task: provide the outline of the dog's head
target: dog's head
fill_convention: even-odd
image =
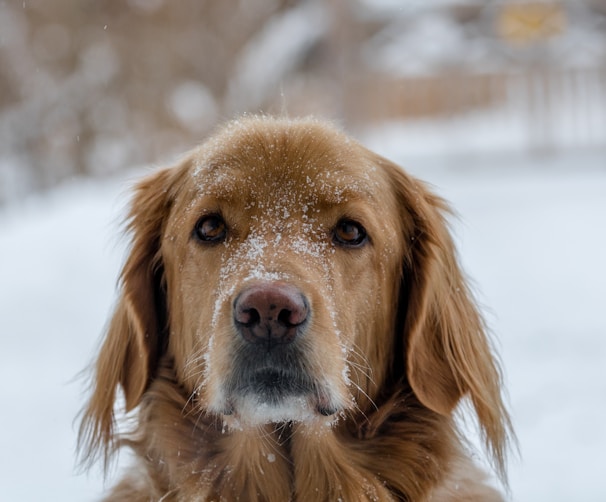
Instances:
[[[497,460],[502,459],[507,417],[500,397],[500,379],[481,321],[459,269],[443,216],[444,204],[415,179],[326,124],[312,120],[248,118],[230,124],[172,168],[156,172],[137,186],[129,221],[133,247],[122,273],[122,293],[98,360],[93,397],[84,415],[84,430],[94,449],[111,441],[116,387],[122,385],[127,411],[136,407],[156,377],[159,361],[170,361],[180,388],[203,410],[243,427],[282,421],[327,421],[326,416],[369,411],[375,402],[408,386],[426,407],[448,416],[463,395],[469,395]]]

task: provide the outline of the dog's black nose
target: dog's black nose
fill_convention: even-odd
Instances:
[[[307,300],[301,291],[293,285],[280,282],[257,283],[240,293],[234,302],[233,309],[234,322],[239,332],[247,342],[258,344],[266,344],[270,349],[273,345],[292,343],[309,317],[309,308]]]

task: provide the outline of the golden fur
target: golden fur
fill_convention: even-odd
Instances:
[[[128,446],[136,452],[137,463],[106,499],[119,501],[370,501],[502,501],[468,457],[451,415],[462,398],[469,397],[497,472],[503,479],[510,422],[501,398],[501,378],[479,313],[460,270],[444,217],[447,207],[419,181],[325,123],[311,119],[295,120],[254,117],[232,122],[174,166],[150,175],[137,186],[128,222],[133,244],[121,275],[121,294],[97,360],[90,400],[83,413],[79,444],[85,461],[92,462],[101,454],[107,462],[118,447]],[[287,324],[294,341],[262,351],[244,338],[233,313],[242,292],[256,287],[275,292],[276,283],[304,299],[301,325]],[[134,430],[117,434],[114,413],[121,392],[125,409],[136,417]],[[293,358],[284,363],[276,353]]]

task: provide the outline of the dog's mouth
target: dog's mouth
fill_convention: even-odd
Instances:
[[[320,416],[328,417],[336,414],[338,410],[318,384],[302,372],[289,369],[271,367],[257,370],[246,376],[240,375],[236,382],[228,391],[227,405],[222,414],[236,416],[240,422],[255,424],[297,421],[305,421]]]
[[[267,404],[274,405],[279,404],[281,400],[287,397],[304,395],[313,392],[314,388],[313,383],[299,373],[272,368],[268,368],[256,372],[249,377],[247,382],[243,382],[236,392],[243,394],[251,393],[257,395],[259,399]]]

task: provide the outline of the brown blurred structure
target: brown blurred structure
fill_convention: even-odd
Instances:
[[[162,161],[201,140],[216,123],[241,113],[262,111],[295,115],[314,113],[338,119],[351,127],[386,121],[444,120],[476,111],[498,109],[511,114],[523,114],[535,136],[530,146],[550,149],[561,143],[552,126],[565,115],[577,129],[575,146],[606,145],[606,110],[595,110],[606,105],[606,0],[493,2],[442,0],[409,3],[384,0],[211,0],[170,2],[166,0],[0,0],[0,204],[25,192],[49,186],[64,178],[78,174],[106,174],[124,167]]]

